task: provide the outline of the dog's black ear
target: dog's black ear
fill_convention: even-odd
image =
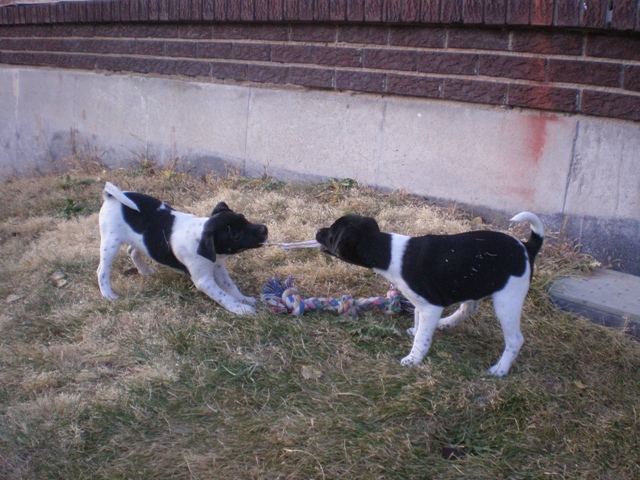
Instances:
[[[230,211],[230,209],[226,203],[224,202],[219,202],[214,208],[211,214],[211,216],[215,215],[223,211]]]
[[[197,250],[197,254],[203,257],[208,259],[212,262],[216,261],[215,241],[214,234],[214,230],[212,223],[213,218],[206,222],[202,232],[201,238]]]

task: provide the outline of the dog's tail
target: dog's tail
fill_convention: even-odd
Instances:
[[[110,196],[114,198],[122,204],[136,211],[140,212],[139,207],[130,199],[116,186],[110,182],[106,182],[103,192],[103,197],[106,201]]]
[[[542,222],[535,214],[528,212],[521,212],[509,220],[512,222],[528,222],[531,226],[531,234],[529,240],[523,244],[527,251],[531,267],[531,271],[533,272],[533,266],[535,258],[542,246],[544,237],[544,228]]]

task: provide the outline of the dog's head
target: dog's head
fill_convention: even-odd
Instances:
[[[245,250],[259,247],[267,240],[268,232],[266,225],[250,223],[242,214],[234,213],[224,202],[219,202],[204,225],[197,253],[215,263],[216,254],[227,255],[239,253]]]
[[[373,218],[356,215],[346,215],[335,221],[330,227],[319,229],[316,234],[316,239],[321,245],[321,250],[326,253],[349,263],[369,268],[380,267],[376,252],[371,247],[381,234],[378,224]]]

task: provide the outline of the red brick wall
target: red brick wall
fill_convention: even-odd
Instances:
[[[640,121],[640,0],[614,0],[613,10],[607,11],[610,1],[530,0],[124,0],[120,1],[74,2],[0,7],[0,64],[39,66],[136,73],[275,84],[290,84],[322,89],[402,95],[594,115]]]

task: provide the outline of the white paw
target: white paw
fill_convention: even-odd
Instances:
[[[401,360],[401,365],[406,366],[411,366],[418,365],[421,361],[422,360],[417,358],[410,355],[408,355]]]
[[[111,291],[112,292],[102,292],[102,296],[107,299],[112,299],[114,300],[118,298],[118,297],[115,293]]]
[[[442,321],[437,324],[437,329],[440,330],[446,330],[450,328],[451,328],[451,324],[447,322],[442,322]]]
[[[257,299],[253,297],[242,296],[244,297],[240,300],[243,302],[252,305],[256,303],[257,301]]]
[[[227,307],[228,310],[238,315],[251,315],[256,313],[256,310],[252,306],[240,303],[237,304],[232,307]]]
[[[406,331],[408,335],[414,337],[415,335],[415,328],[413,327],[409,328]]]
[[[497,377],[501,377],[505,375],[507,372],[506,370],[500,368],[499,364],[496,364],[487,371],[487,374],[490,375]]]

